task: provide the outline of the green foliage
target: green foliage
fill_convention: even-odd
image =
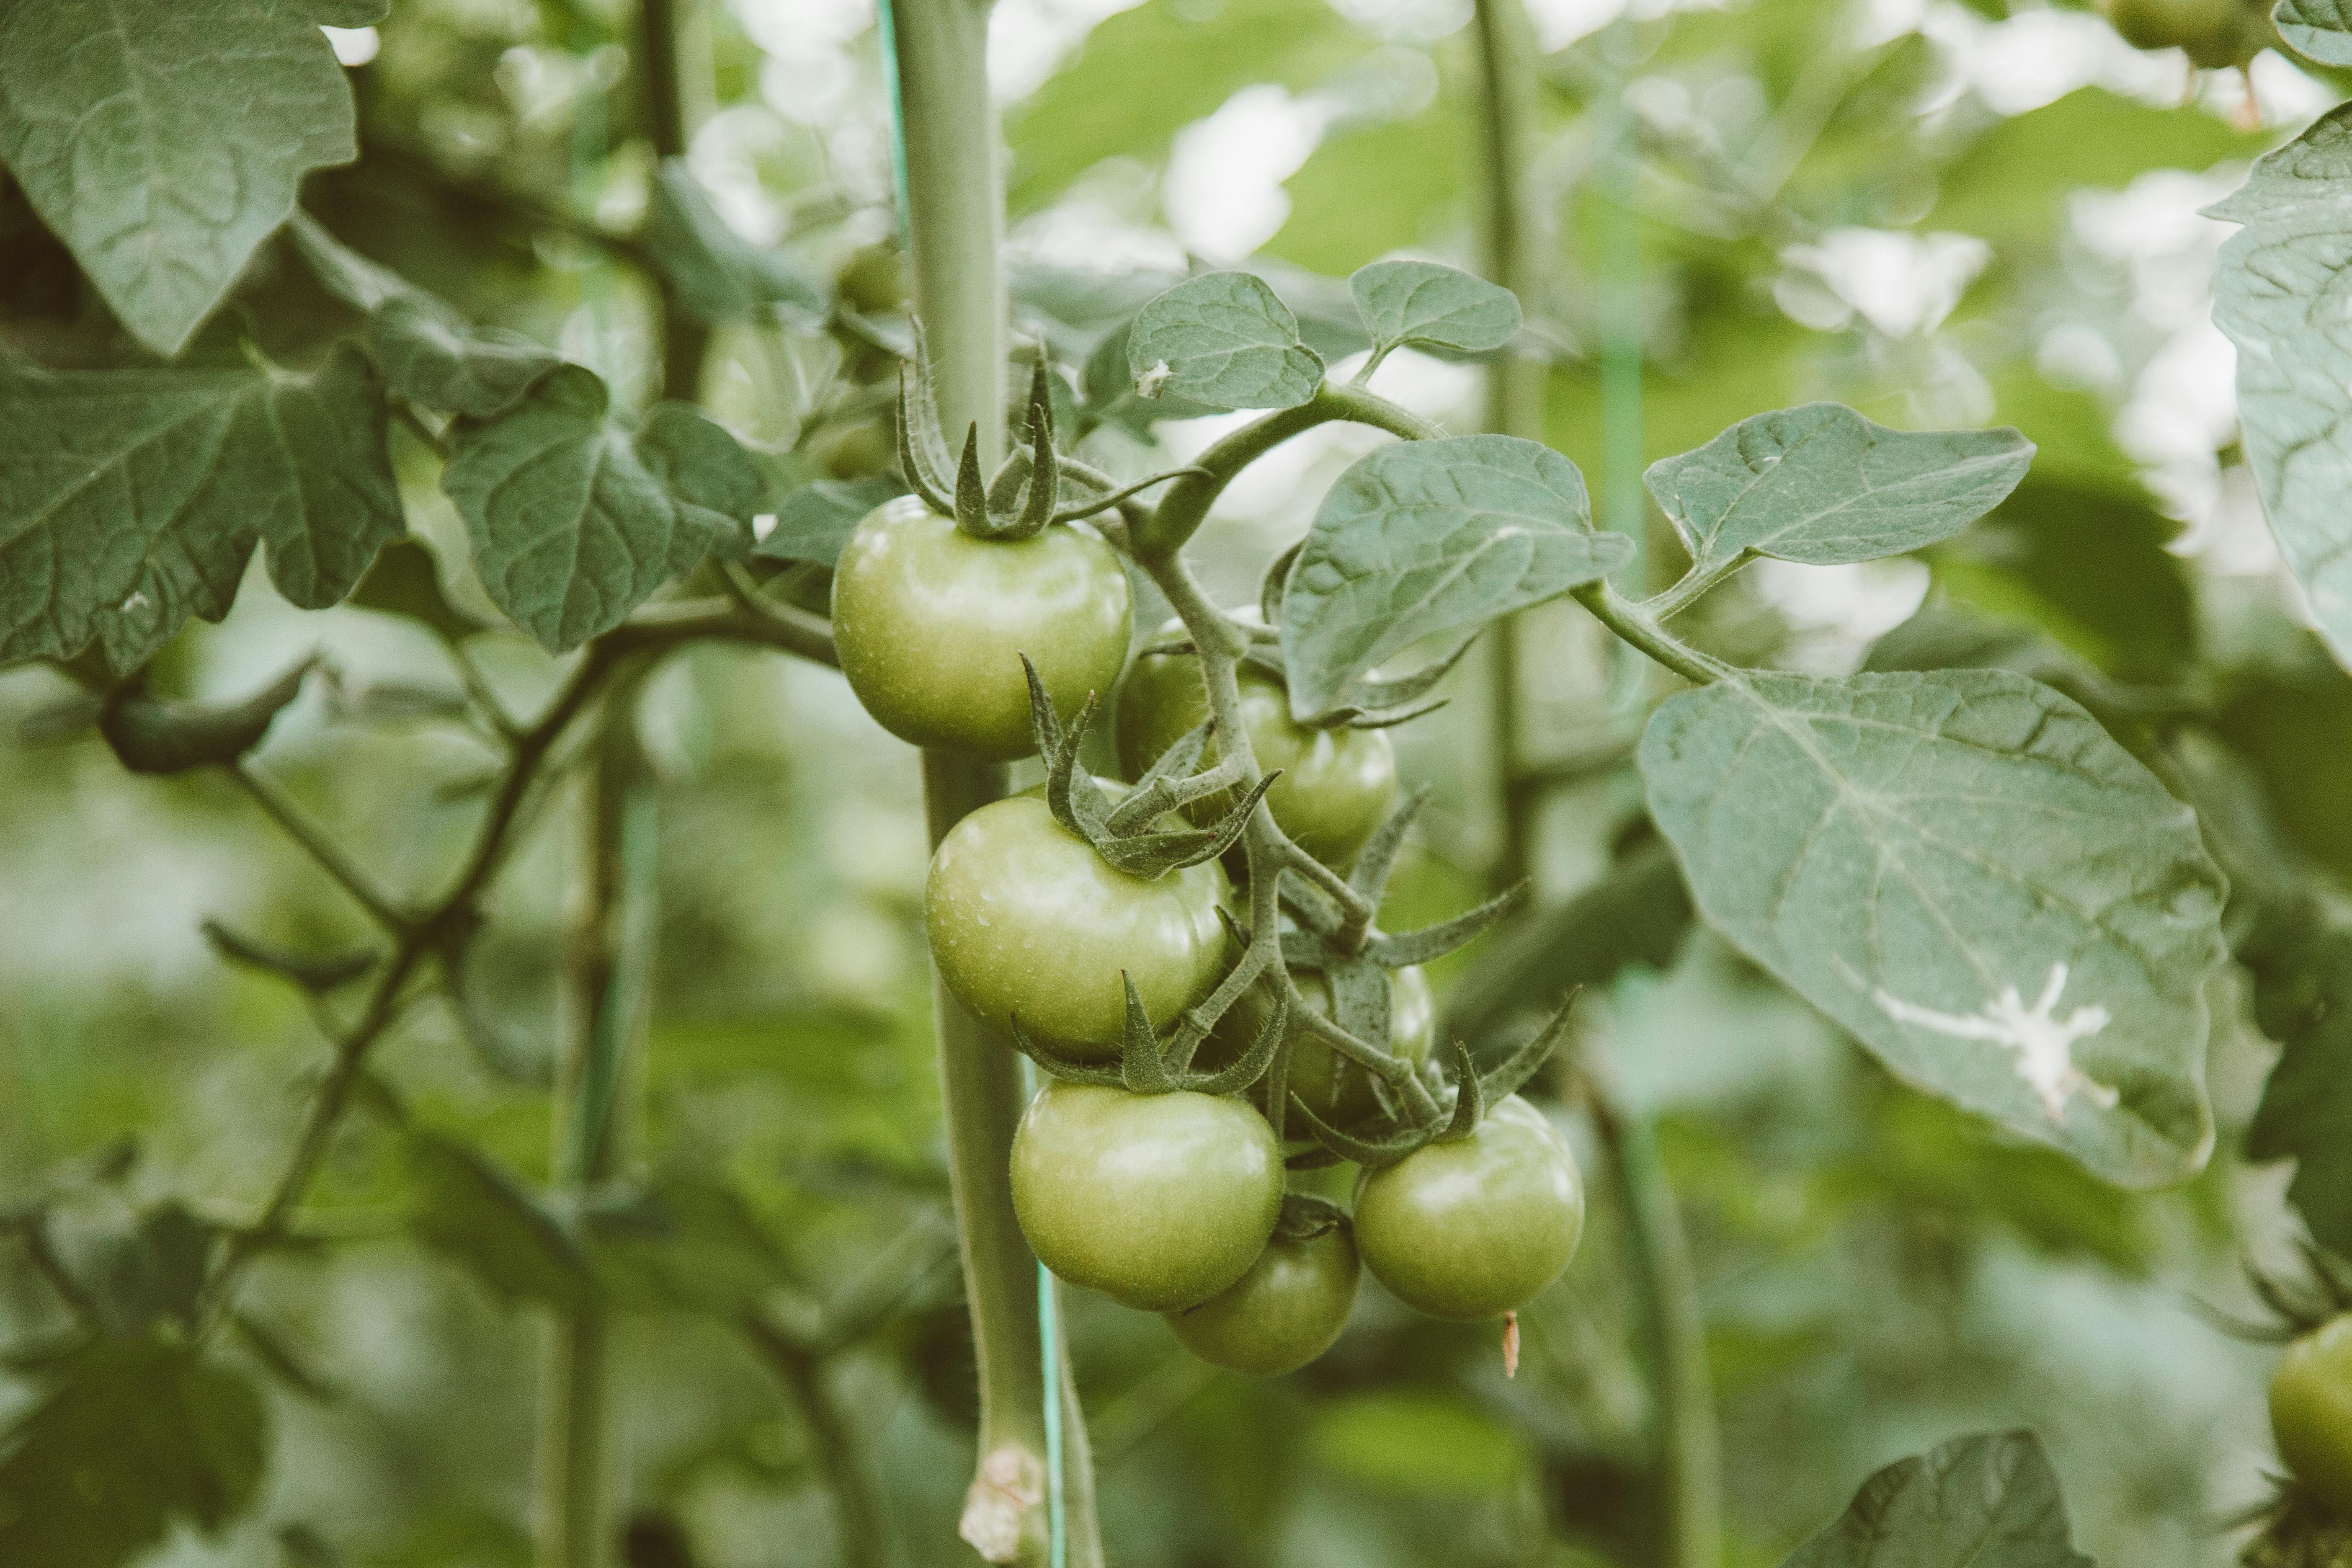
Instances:
[[[2339,0],[2279,0],[2271,16],[2283,41],[2305,57],[2326,66],[2352,67],[2352,15]]]
[[[1883,1469],[1864,1484],[1844,1517],[1790,1557],[1784,1568],[2092,1568],[2092,1560],[2074,1551],[2059,1483],[2039,1437],[2029,1431],[1959,1438]]]
[[[362,353],[342,346],[314,372],[161,370],[43,374],[0,363],[0,659],[77,655],[96,637],[118,672],[144,661],[193,615],[217,621],[227,613],[256,542],[267,542],[273,582],[296,605],[316,608],[337,602],[356,584],[380,547],[405,526],[385,448],[387,419],[382,384]]]
[[[1288,579],[1280,614],[1294,711],[1305,718],[1339,705],[1349,685],[1378,663],[1429,636],[1472,626],[1600,578],[1632,558],[1631,542],[1619,535],[1593,531],[1582,478],[1570,461],[1536,443],[1507,437],[1473,436],[1382,447],[1353,465],[1328,490]]]
[[[2283,1052],[2271,1073],[2248,1135],[2247,1155],[2258,1161],[2294,1159],[2297,1165],[2288,1193],[2315,1241],[2352,1257],[2352,930],[2292,906],[2261,937],[2241,948],[2240,955],[2254,980],[2256,1018],[2266,1034],[2283,1042]]]
[[[1129,332],[1126,361],[1139,395],[1150,399],[1165,390],[1211,409],[1289,408],[1312,397],[1324,378],[1323,361],[1301,341],[1297,318],[1265,281],[1247,272],[1212,272],[1192,279],[1157,297],[1140,311]]]
[[[1995,1120],[2018,1136],[2063,1148],[2106,1179],[2135,1186],[2177,1183],[2203,1165],[2212,1131],[2202,1087],[2206,979],[2223,955],[2218,927],[2223,879],[2200,845],[2194,816],[2075,704],[2027,679],[1982,671],[1827,679],[1790,675],[1738,675],[1664,702],[1642,742],[1641,763],[1657,824],[1679,853],[1700,911],[1754,959],[1851,1031],[1902,1078]]]
[[[1402,260],[1375,263],[1356,271],[1349,279],[1350,292],[1378,353],[1406,344],[1425,344],[1468,353],[1502,347],[1518,331],[1521,321],[1520,302],[1507,289],[1455,268],[1422,261]]]
[[[698,184],[683,157],[666,160],[656,172],[644,240],[651,263],[667,283],[677,304],[690,321],[711,326],[778,305],[821,316],[828,305],[824,293],[780,254],[752,245],[733,231]]]
[[[356,153],[352,98],[331,47],[301,8],[257,0],[123,0],[102,28],[82,9],[15,0],[0,11],[0,155],[51,229],[64,239],[123,323],[155,353],[177,353],[220,302],[255,252],[293,211],[297,184],[309,170],[350,161]]]
[[[510,1304],[540,1303],[576,1312],[596,1299],[587,1258],[576,1239],[520,1181],[471,1143],[447,1134],[422,1129],[403,1135],[399,1159],[409,1195],[407,1226],[421,1244],[460,1265],[497,1298]]]
[[[765,558],[804,562],[832,568],[859,522],[879,504],[907,491],[900,482],[885,475],[850,481],[816,480],[791,493],[777,507],[774,528],[753,548],[752,554]]]
[[[1413,116],[1366,124],[1335,126],[1285,186],[1292,205],[1288,219],[1265,247],[1265,254],[1325,275],[1342,278],[1393,251],[1423,247],[1464,216],[1465,175],[1475,155],[1472,124],[1460,105],[1442,98]]]
[[[764,500],[766,484],[757,466],[723,429],[683,404],[658,404],[636,428],[611,413],[604,383],[584,369],[567,365],[539,384],[517,406],[493,420],[459,426],[441,483],[467,522],[477,570],[494,602],[551,651],[565,651],[615,626],[657,589],[711,553],[737,555],[751,545],[751,520]]]

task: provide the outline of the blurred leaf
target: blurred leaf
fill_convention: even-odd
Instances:
[[[2165,547],[2179,530],[2137,494],[2030,479],[1990,516],[1932,556],[1940,586],[1955,599],[1991,613],[2027,620],[2099,668],[2121,679],[2151,684],[2177,677],[2196,655],[2197,625],[2188,565]]]
[[[2256,1026],[2284,1047],[2269,1076],[2247,1138],[2247,1158],[2256,1162],[2294,1159],[2297,1165],[2287,1192],[2315,1241],[2352,1258],[2352,931],[2306,897],[2288,897],[2269,909],[2237,954],[2252,979]]]
[[[348,594],[383,544],[405,528],[385,446],[384,391],[363,354],[343,345],[312,374],[248,371],[120,371],[45,374],[0,365],[0,661],[37,655],[75,656],[96,634],[118,672],[143,661],[193,615],[217,621],[227,613],[256,542],[267,542],[272,582],[296,605],[317,609]]]
[[[109,1333],[135,1338],[161,1322],[184,1332],[194,1326],[217,1230],[175,1201],[167,1201],[142,1213],[131,1232],[108,1237],[93,1249],[85,1283]]]
[[[2342,242],[2346,205],[2352,200],[2352,107],[2326,115],[2290,145],[2260,160],[2242,190],[2208,210],[2209,216],[2245,226],[2221,246],[2213,321],[2235,343],[2242,439],[2273,532],[2305,595],[2315,625],[2341,662],[2352,661],[2352,516],[2341,503],[2352,476],[2352,348],[2313,312],[2342,290],[2351,260]]]
[[[572,1313],[591,1305],[595,1291],[584,1255],[571,1236],[515,1176],[469,1144],[438,1132],[415,1129],[401,1138],[401,1163],[409,1195],[408,1227],[422,1244],[461,1266],[506,1303],[541,1302]]]
[[[2113,435],[2113,416],[2104,397],[2092,391],[2053,384],[2030,365],[2013,364],[1990,376],[1999,416],[2021,431],[2036,448],[2032,469],[2024,483],[2028,487],[2054,480],[2137,496],[2143,495],[2139,465],[2119,448]]]
[[[362,947],[327,955],[299,952],[247,938],[215,920],[207,920],[199,927],[201,935],[226,961],[276,975],[316,994],[330,992],[353,981],[369,972],[382,956],[374,949]]]
[[[331,294],[368,315],[368,347],[393,393],[425,406],[476,417],[488,417],[507,408],[562,361],[561,356],[522,334],[502,329],[476,327],[443,300],[346,247],[307,214],[297,211],[289,229],[299,253]]]
[[[1515,1434],[1460,1400],[1434,1394],[1403,1391],[1351,1394],[1324,1406],[1318,1414],[1308,1441],[1319,1462],[1356,1481],[1379,1489],[1424,1494],[1486,1494],[1506,1489],[1519,1478],[1527,1459]]]
[[[514,409],[487,423],[461,423],[441,483],[467,522],[477,568],[492,600],[551,651],[563,652],[614,626],[657,589],[711,553],[729,554],[749,547],[751,518],[764,500],[765,481],[756,464],[722,428],[683,404],[657,404],[635,430],[609,414],[606,388],[592,372],[566,364],[540,384]]]
[[[2295,51],[2320,64],[2339,67],[2352,67],[2352,11],[2347,9],[2343,0],[2278,0],[2271,17],[2284,41]]]
[[[14,0],[0,6],[0,157],[125,325],[157,353],[177,353],[227,292],[260,245],[294,210],[297,184],[309,170],[348,162],[356,155],[352,97],[333,52],[311,18],[267,0],[121,0],[100,26],[83,7]]]
[[[1443,99],[1409,118],[1334,129],[1284,185],[1292,204],[1284,226],[1265,246],[1264,253],[1326,276],[1344,277],[1391,251],[1429,245],[1459,221],[1474,154],[1470,120],[1459,106]]]
[[[1128,367],[1138,395],[1149,400],[1165,390],[1214,409],[1284,409],[1309,400],[1324,380],[1324,364],[1300,340],[1296,317],[1265,281],[1247,272],[1226,271],[1202,274],[1165,291],[1144,307],[1129,332]]]
[[[1783,1568],[2093,1568],[2093,1560],[2073,1550],[2063,1499],[2039,1437],[2029,1430],[1960,1438],[1882,1469],[1864,1483],[1843,1518],[1790,1555]]]
[[[530,1534],[506,1516],[478,1505],[458,1503],[446,1506],[413,1526],[395,1548],[368,1554],[369,1568],[530,1568],[537,1559]]]
[[[2079,187],[2121,188],[2147,171],[2167,168],[2203,171],[2226,159],[2252,157],[2271,142],[2268,134],[2237,132],[2219,117],[2195,110],[2186,111],[2138,102],[2096,87],[2084,87],[2037,110],[2000,121],[1946,173],[1929,223],[1937,229],[1957,229],[2011,245],[2049,230],[2060,198]]]
[[[2212,1132],[2202,1086],[2206,979],[2221,960],[2221,877],[2201,847],[2194,816],[2074,702],[2030,680],[1994,670],[1825,678],[1750,672],[1668,698],[1652,720],[1639,753],[1655,821],[1679,854],[1700,911],[1748,954],[1855,1035],[1902,1079],[1990,1118],[2025,1139],[2063,1148],[2105,1179],[2137,1187],[2177,1183],[2203,1166]]]
[[[1470,436],[1384,445],[1350,466],[1328,492],[1287,582],[1280,617],[1293,710],[1307,717],[1339,705],[1348,685],[1381,661],[1426,637],[1469,627],[1602,577],[1630,558],[1633,543],[1621,535],[1593,531],[1582,478],[1567,459],[1534,442],[1502,436]]]
[[[1370,43],[1350,32],[1323,0],[1236,0],[1216,6],[1192,5],[1181,0],[1149,0],[1097,24],[1080,48],[1024,103],[1008,116],[1007,135],[1014,158],[1008,201],[1016,213],[1039,208],[1097,163],[1121,154],[1157,163],[1179,131],[1214,111],[1242,87],[1267,81],[1302,89],[1366,50]]]
[[[824,290],[800,274],[783,254],[755,246],[730,227],[692,174],[687,159],[673,156],[656,170],[643,243],[652,264],[667,281],[677,303],[691,319],[704,325],[716,325],[779,303],[818,317],[828,310]]]
[[[234,764],[261,743],[276,717],[299,696],[313,664],[307,658],[255,695],[238,701],[214,703],[158,700],[146,694],[142,679],[126,682],[109,696],[100,710],[99,729],[124,769],[137,773],[168,775],[204,766]]]
[[[1349,279],[1350,293],[1377,348],[1415,343],[1475,353],[1500,347],[1518,332],[1521,321],[1520,303],[1508,289],[1457,268],[1415,259],[1378,262],[1358,269]]]
[[[451,603],[442,587],[437,563],[430,547],[414,535],[404,535],[385,544],[346,602],[355,606],[408,617],[427,627],[451,646],[485,628],[485,624]]]
[[[739,1192],[719,1183],[688,1174],[671,1174],[641,1190],[598,1203],[587,1215],[590,1244],[598,1278],[625,1304],[675,1306],[731,1320],[756,1307],[776,1288],[791,1282],[790,1262]]]
[[[1999,504],[2025,474],[2033,448],[2015,430],[1914,433],[1880,426],[1842,405],[1818,403],[1747,418],[1695,451],[1652,465],[1643,480],[1692,555],[1695,570],[1717,570],[1745,552],[1815,565],[1861,562],[1915,550],[1948,537]]]
[[[162,1541],[176,1522],[215,1535],[245,1510],[256,1495],[268,1454],[268,1419],[262,1398],[247,1379],[204,1358],[184,1342],[146,1334],[97,1341],[64,1363],[61,1381],[2,1439],[11,1451],[0,1466],[0,1563],[62,1568],[110,1568]]]
[[[1065,361],[1086,359],[1109,335],[1123,331],[1138,311],[1157,296],[1184,280],[1184,273],[1140,268],[1102,272],[1014,258],[1005,264],[1007,289],[1017,308],[1041,318],[1054,353]],[[1117,374],[1125,379],[1125,360],[1121,355]]]
[[[818,480],[792,493],[777,507],[774,527],[751,552],[762,558],[803,561],[832,568],[858,523],[879,504],[907,492],[907,487],[894,477],[880,476],[847,481]]]
[[[2297,847],[2340,877],[2352,881],[2352,681],[2316,651],[2312,667],[2300,670],[2263,669],[2242,672],[2230,681],[2227,695],[2209,721],[2211,729],[2256,770],[2279,828]]]

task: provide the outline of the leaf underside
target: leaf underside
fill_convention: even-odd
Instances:
[[[1961,1437],[1881,1469],[1862,1486],[1843,1516],[1791,1554],[1782,1568],[2094,1568],[2092,1559],[2074,1550],[2066,1510],[2056,1476],[2038,1436],[2029,1430]]]

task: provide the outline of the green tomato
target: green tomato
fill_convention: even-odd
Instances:
[[[2198,65],[2215,68],[2234,64],[2242,24],[2243,0],[2100,0],[2100,9],[2121,37],[2140,49],[2183,48]],[[2244,51],[2249,59],[2262,46]]]
[[[867,711],[888,731],[917,745],[1010,761],[1034,752],[1031,701],[1019,656],[1030,657],[1057,710],[1073,713],[1092,692],[1108,692],[1125,661],[1132,622],[1129,583],[1116,553],[1095,534],[1056,525],[1024,542],[983,541],[968,536],[911,496],[883,503],[860,522],[842,553],[833,580],[832,619],[841,669]]]
[[[1524,1303],[1559,1276],[1574,1254],[1583,1222],[1584,1200],[1580,1172],[1564,1140],[1537,1109],[1513,1095],[1490,1107],[1468,1138],[1429,1144],[1390,1166],[1365,1172],[1358,1181],[1354,1217],[1363,1264],[1402,1301],[1433,1316],[1460,1321],[1488,1319]]]
[[[2268,1388],[2270,1415],[2278,1453],[2302,1487],[2340,1518],[2352,1522],[2352,1314],[2338,1317],[2288,1346]]]
[[[1117,1056],[1127,1008],[1120,971],[1130,976],[1154,1025],[1163,1026],[1208,993],[1225,965],[1226,940],[1215,911],[1223,878],[1207,863],[1145,880],[1110,867],[1087,842],[1057,824],[1043,798],[1022,795],[974,810],[949,832],[934,854],[924,891],[925,920],[932,954],[943,981],[970,1012],[1002,1031],[1016,1014],[1026,1035],[1069,1053],[1096,1059]]]
[[[1343,1130],[1372,1118],[1381,1110],[1369,1072],[1341,1056],[1294,1017],[1286,1032],[1292,1046],[1286,1087],[1328,1123]],[[1391,973],[1391,1049],[1418,1068],[1429,1057],[1436,1029],[1433,994],[1423,971],[1417,965]],[[1194,1067],[1213,1069],[1241,1058],[1271,1013],[1274,1002],[1262,983],[1244,993],[1220,1020],[1196,1054]],[[1295,973],[1295,983],[1307,1006],[1326,1018],[1332,1015],[1329,984],[1320,972],[1302,970]],[[1265,1079],[1249,1091],[1263,1104]]]
[[[1240,1279],[1217,1295],[1186,1310],[1166,1313],[1166,1320],[1181,1342],[1197,1357],[1211,1363],[1264,1377],[1295,1371],[1318,1358],[1336,1341],[1349,1315],[1359,1279],[1359,1256],[1348,1226],[1344,1225],[1305,1242],[1273,1239]]]
[[[1015,1132],[1011,1157],[1011,1188],[1018,1223],[1034,1253],[1055,1275],[1138,1309],[1165,1311],[1203,1302],[1240,1279],[1265,1248],[1279,1213],[1284,1186],[1283,1158],[1263,1117],[1240,1100],[1181,1091],[1152,1095],[1055,1080],[1035,1096]]]
[[[1265,799],[1276,823],[1307,852],[1335,868],[1349,865],[1391,808],[1398,784],[1390,739],[1381,731],[1304,728],[1292,721],[1286,687],[1277,678],[1255,667],[1243,666],[1237,677],[1243,716],[1255,759],[1263,771],[1283,770]],[[1119,761],[1130,778],[1137,777],[1171,745],[1208,716],[1207,699],[1196,655],[1158,654],[1138,659],[1122,687],[1116,712]],[[1204,826],[1232,804],[1223,795],[1189,807],[1194,821]],[[1161,628],[1159,641],[1185,636],[1181,621],[1172,620]],[[1213,739],[1202,756],[1204,767],[1218,755]]]

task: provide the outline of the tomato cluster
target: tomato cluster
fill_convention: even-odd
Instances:
[[[835,638],[851,688],[886,729],[920,745],[1003,760],[1045,751],[1050,785],[973,811],[939,843],[925,889],[926,923],[939,974],[961,1005],[1049,1067],[1014,1138],[1009,1172],[1015,1215],[1032,1249],[1060,1279],[1165,1315],[1180,1341],[1203,1360],[1262,1375],[1289,1371],[1318,1356],[1340,1333],[1364,1268],[1409,1305],[1446,1319],[1507,1314],[1558,1277],[1574,1251],[1583,1218],[1580,1180],[1567,1144],[1539,1111],[1503,1089],[1488,1106],[1462,1058],[1452,1120],[1441,1130],[1433,996],[1417,963],[1333,948],[1342,977],[1295,959],[1260,973],[1212,1021],[1194,1014],[1242,958],[1249,901],[1232,898],[1218,862],[1257,803],[1218,777],[1181,785],[1219,763],[1202,661],[1177,622],[1128,669],[1116,705],[1118,752],[1131,787],[1076,773],[1076,735],[1058,724],[1119,680],[1130,639],[1129,583],[1116,552],[1096,533],[1059,523],[1011,537],[906,497],[868,515],[843,554],[833,590]],[[1398,795],[1394,752],[1380,730],[1300,724],[1276,668],[1249,662],[1236,672],[1242,720],[1267,784],[1262,801],[1287,841],[1335,870],[1394,850],[1372,850]],[[1286,1166],[1330,1163],[1334,1154],[1296,1135],[1302,1124],[1363,1162],[1351,1219],[1321,1200],[1286,1194]],[[1337,993],[1360,997],[1385,973],[1378,1046],[1347,1045]],[[1129,845],[1186,847],[1192,858],[1152,861]],[[1423,1102],[1417,1135],[1400,1115],[1400,1089]],[[1284,1063],[1281,1097],[1269,1095],[1265,1064]],[[1176,787],[1118,810],[1127,790]]]

